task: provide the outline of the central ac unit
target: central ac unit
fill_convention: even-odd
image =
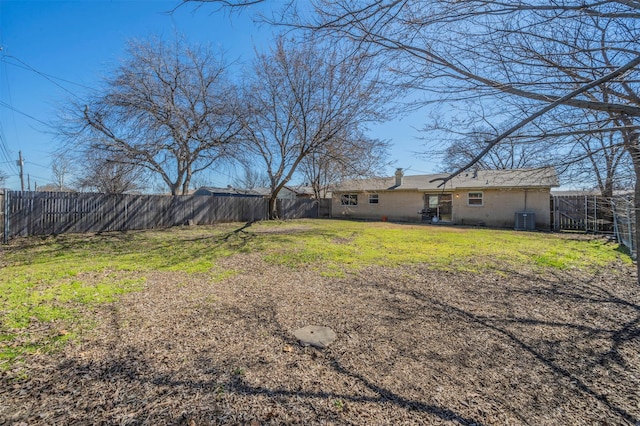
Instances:
[[[534,212],[515,212],[515,230],[536,230],[535,214]]]

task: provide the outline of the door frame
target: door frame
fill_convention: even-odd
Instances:
[[[423,203],[424,209],[423,218],[426,214],[428,221],[433,222],[443,221],[446,222],[451,222],[453,215],[453,192],[439,192],[437,193],[423,193]],[[436,202],[434,204],[431,200],[435,198]]]

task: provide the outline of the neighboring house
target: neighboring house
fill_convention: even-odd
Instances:
[[[314,190],[312,186],[302,185],[298,185],[296,186],[285,186],[285,188],[295,194],[295,198],[313,199],[317,198],[315,196]],[[321,191],[321,198],[323,194],[325,198],[331,198],[331,191]]]
[[[76,190],[68,187],[64,186],[61,188],[59,185],[51,183],[46,185],[38,186],[36,183],[35,190],[35,191],[46,192],[77,192]]]
[[[239,189],[229,186],[225,188],[209,187],[202,187],[195,191],[193,195],[201,196],[206,195],[213,196],[240,197],[248,197],[261,198],[264,196],[257,191],[251,190],[247,190]]]
[[[279,192],[276,198],[281,199],[296,199],[296,194],[285,186]],[[260,188],[255,188],[254,191],[261,194],[264,198],[269,198],[271,194],[271,188],[262,187]]]
[[[270,196],[271,192],[270,188],[239,189],[228,185],[226,188],[208,187],[202,187],[195,191],[192,195],[210,195],[219,196],[242,197],[260,197],[267,198]],[[308,186],[284,186],[279,192],[277,198],[280,199],[315,199],[312,187]],[[328,193],[328,197],[330,197],[331,193]]]
[[[551,196],[558,196],[562,197],[569,196],[601,196],[601,191],[597,189],[583,190],[555,190],[551,189]]]
[[[293,186],[285,185],[279,192],[277,196],[278,199],[311,199],[316,198],[312,187],[308,186],[301,185]],[[269,197],[271,192],[270,188],[256,188],[253,190],[264,195],[262,196]],[[328,198],[331,197],[330,191],[327,195]]]
[[[536,169],[482,170],[465,172],[455,177],[442,186],[442,180],[447,174],[404,176],[402,169],[397,169],[395,177],[347,181],[333,188],[332,207],[332,216],[373,220],[420,221],[441,222],[464,225],[483,225],[495,227],[513,227],[525,229],[550,229],[550,189],[559,185],[555,170],[549,167]]]

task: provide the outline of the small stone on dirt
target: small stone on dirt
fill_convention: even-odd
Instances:
[[[294,331],[295,338],[296,337],[302,346],[312,346],[321,349],[328,347],[336,338],[336,333],[331,328],[323,326],[319,326],[309,325]]]

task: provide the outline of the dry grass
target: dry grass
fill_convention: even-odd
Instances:
[[[208,275],[166,271],[146,274],[145,290],[125,295],[120,301],[86,308],[99,325],[59,353],[34,356],[0,374],[0,424],[190,424],[416,424],[535,425],[636,424],[640,421],[640,295],[632,265],[618,264],[591,274],[567,270],[541,275],[510,270],[475,273],[434,271],[422,264],[394,267],[371,266],[340,278],[323,276],[316,268],[293,268],[265,263],[258,254],[237,254],[220,261],[220,266],[241,272],[219,281]],[[331,326],[339,336],[335,343],[323,351],[298,346],[292,334],[295,329],[310,324]]]

